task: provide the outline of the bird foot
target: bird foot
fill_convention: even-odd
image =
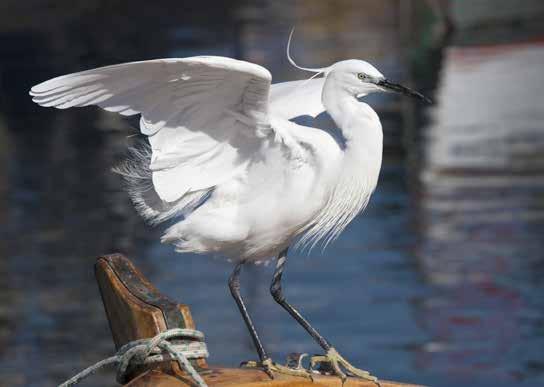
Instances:
[[[253,361],[242,362],[241,367],[243,368],[257,368],[262,370],[268,374],[271,379],[275,379],[275,374],[280,374],[298,377],[303,377],[309,379],[313,381],[313,378],[310,372],[306,369],[302,367],[301,360],[307,354],[304,354],[298,358],[300,359],[295,367],[292,362],[288,362],[288,365],[286,366],[281,365],[274,362],[269,358],[261,362]]]
[[[347,379],[347,376],[351,376],[356,377],[373,382],[376,386],[381,387],[380,383],[377,377],[373,376],[367,371],[356,368],[341,356],[334,348],[330,348],[325,355],[320,355],[312,356],[310,360],[310,371],[317,371],[320,373],[335,375],[341,378],[343,385]],[[318,368],[314,367],[318,366]]]

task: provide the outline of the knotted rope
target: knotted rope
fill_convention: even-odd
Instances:
[[[189,359],[207,358],[209,354],[204,339],[204,334],[198,330],[177,328],[165,331],[158,334],[152,338],[133,341],[120,348],[116,355],[105,359],[83,370],[73,377],[60,385],[58,387],[67,387],[72,386],[96,372],[100,369],[112,364],[117,364],[117,381],[121,384],[125,384],[127,370],[135,366],[174,360],[179,364],[180,368],[190,375],[195,382],[200,387],[207,387],[205,382],[191,364]],[[168,340],[176,340],[174,343]]]

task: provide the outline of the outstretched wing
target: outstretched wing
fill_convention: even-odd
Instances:
[[[174,202],[189,193],[213,187],[230,178],[248,163],[250,158],[259,147],[260,138],[271,132],[268,110],[269,93],[271,78],[269,71],[255,64],[223,57],[200,56],[180,59],[163,59],[128,63],[104,67],[55,78],[34,86],[30,92],[35,102],[43,106],[63,109],[71,107],[94,105],[126,116],[141,114],[140,124],[141,132],[148,136],[152,151],[150,166],[154,188],[161,199],[167,202]]]

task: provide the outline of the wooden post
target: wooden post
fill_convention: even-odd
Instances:
[[[116,347],[119,348],[130,341],[152,337],[163,331],[173,328],[196,328],[188,306],[173,302],[159,292],[125,256],[118,254],[114,254],[100,257],[95,266],[95,272],[113,337]],[[288,377],[280,374],[272,381],[265,372],[254,369],[237,369],[209,367],[205,360],[201,359],[193,363],[203,378],[209,386],[270,387],[305,387],[342,386],[340,379],[332,376],[314,375],[314,382],[298,377]],[[176,362],[169,362],[131,370],[126,387],[179,387],[194,386],[193,382],[179,367]],[[349,377],[343,387],[375,387],[374,383]],[[381,381],[381,387],[411,387],[408,385]]]

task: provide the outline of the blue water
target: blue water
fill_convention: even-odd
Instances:
[[[45,7],[36,10],[34,28],[0,27],[0,36],[5,48],[0,64],[0,255],[0,386],[52,386],[86,366],[112,353],[113,345],[93,274],[93,263],[98,255],[117,251],[127,254],[158,288],[171,297],[190,306],[198,328],[205,331],[213,364],[232,366],[255,357],[249,337],[225,285],[232,266],[224,261],[189,254],[180,255],[158,242],[162,228],[150,228],[139,219],[122,188],[121,179],[109,172],[133,140],[134,124],[94,108],[60,111],[36,108],[25,93],[31,85],[54,75],[117,62],[157,57],[203,53],[244,56],[271,68],[278,81],[302,77],[283,60],[283,41],[291,23],[252,23],[252,11],[237,5],[218,7],[210,17],[198,5],[189,13],[174,7],[168,15],[154,5],[146,12],[98,6],[90,9]],[[488,144],[491,155],[512,150],[513,163],[521,157],[512,176],[530,176],[520,185],[517,180],[496,181],[484,162],[477,187],[454,182],[474,177],[467,169],[428,174],[436,168],[429,154],[433,139],[424,135],[442,123],[433,121],[432,110],[449,105],[445,76],[448,62],[438,57],[421,82],[431,94],[442,96],[433,108],[416,107],[416,121],[392,100],[376,105],[384,121],[386,152],[379,185],[366,212],[355,219],[337,241],[324,251],[291,252],[284,280],[285,296],[354,364],[386,379],[437,386],[536,386],[544,384],[543,219],[544,177],[541,173],[544,120],[537,116],[518,126],[534,128],[524,143]],[[306,14],[298,7],[291,21],[310,26],[300,32],[298,55],[303,65],[321,65],[350,56],[369,56],[391,73],[404,78],[394,25],[379,20],[362,27],[353,21],[354,1],[334,6],[342,26],[329,28],[321,22],[331,16]],[[273,301],[267,292],[273,266],[244,267],[241,286],[267,349],[278,362],[291,352],[319,353],[319,347]],[[362,31],[390,46],[389,54],[373,49],[372,41],[353,39]],[[83,385],[114,385],[112,372],[96,375]],[[165,18],[153,31],[145,31],[145,16]],[[270,5],[260,10],[263,20],[282,12]],[[370,9],[386,16],[395,11],[393,5]],[[537,110],[543,95],[536,93],[530,101]],[[460,159],[471,150],[456,147]],[[496,128],[482,122],[483,129],[493,134]],[[407,133],[418,141],[406,143]],[[15,6],[12,18],[23,12]],[[236,11],[247,10],[241,20]],[[503,33],[493,44],[501,45]]]

